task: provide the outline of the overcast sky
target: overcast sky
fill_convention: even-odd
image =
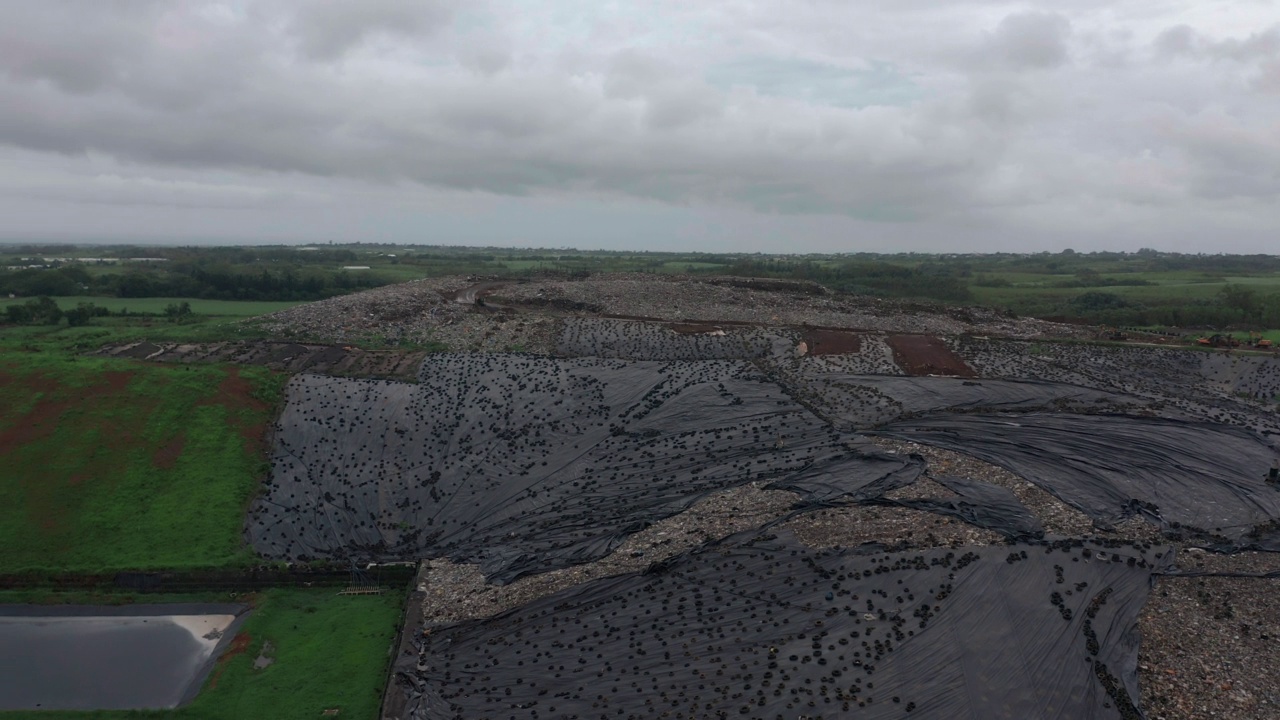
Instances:
[[[0,0],[0,239],[267,242],[347,241],[762,252],[1129,250],[1280,253],[1280,3],[1266,0],[1062,0],[1034,3],[993,0],[654,0],[626,3],[603,0],[250,0],[217,3],[168,0]]]

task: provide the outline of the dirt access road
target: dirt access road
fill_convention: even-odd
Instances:
[[[490,294],[494,291],[502,287],[513,284],[511,281],[486,281],[471,285],[457,292],[453,301],[460,304],[476,305],[478,300]]]

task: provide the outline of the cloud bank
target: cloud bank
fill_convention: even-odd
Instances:
[[[0,236],[173,240],[366,240],[773,251],[1129,249],[1148,246],[1196,252],[1269,251],[1280,212],[1280,27],[1271,2],[1232,3],[1228,14],[1199,3],[1057,3],[880,1],[863,3],[654,2],[634,11],[604,3],[426,0],[184,2],[52,0],[0,8],[0,209],[9,221]]]

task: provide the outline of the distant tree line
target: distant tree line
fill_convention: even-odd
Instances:
[[[1092,291],[1080,294],[1061,304],[1023,307],[1022,313],[1048,317],[1063,316],[1072,317],[1094,323],[1121,326],[1153,326],[1268,329],[1280,328],[1280,293],[1263,294],[1245,285],[1227,284],[1215,297],[1206,299],[1168,298],[1141,302],[1103,291]]]
[[[63,311],[54,299],[44,296],[18,304],[6,306],[4,316],[6,321],[11,324],[24,325],[58,325],[65,318],[69,326],[79,326],[88,324],[92,318],[110,315],[108,309],[84,302],[69,310]]]
[[[21,325],[59,325],[65,319],[71,327],[87,325],[95,318],[115,315],[119,317],[140,316],[155,316],[155,313],[133,312],[124,307],[113,314],[109,309],[90,302],[81,302],[74,308],[63,311],[55,300],[47,296],[41,296],[22,303],[16,303],[6,306],[2,319],[10,324]],[[160,315],[175,323],[187,321],[193,317],[193,311],[188,301],[168,303]]]
[[[91,254],[107,259],[160,258],[165,262],[86,265],[0,270],[0,293],[27,298],[50,296],[170,297],[233,300],[316,300],[392,282],[375,271],[343,271],[341,264],[397,265],[407,277],[455,275],[576,278],[599,272],[687,272],[814,281],[840,292],[895,298],[920,298],[959,304],[975,302],[975,293],[1022,315],[1074,319],[1105,324],[1280,328],[1280,294],[1260,276],[1280,275],[1280,257],[1263,255],[1189,255],[1156,251],[1083,253],[1069,250],[1057,253],[927,254],[922,253],[798,255],[726,254],[447,247],[401,247],[357,244],[306,247],[95,247]],[[28,245],[9,253],[11,265],[70,254],[66,246]],[[1222,289],[1216,296],[1190,298],[1176,287],[1165,288],[1170,273],[1175,273],[1179,284],[1210,283]],[[34,309],[12,311],[31,321],[51,317],[53,311]],[[1153,285],[1137,293],[1111,289]]]
[[[81,264],[59,267],[0,271],[0,294],[24,297],[89,295],[126,298],[177,297],[229,300],[316,300],[382,285],[388,281],[373,273],[314,268],[237,267],[218,262],[199,261],[166,264],[163,268],[124,268],[121,272],[89,273]]]

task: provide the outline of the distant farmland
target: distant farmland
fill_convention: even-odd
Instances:
[[[250,317],[269,313],[298,305],[303,301],[245,301],[158,297],[154,298],[125,298],[82,296],[54,297],[61,309],[66,310],[74,308],[81,303],[90,303],[116,313],[126,310],[137,313],[163,314],[167,306],[175,303],[188,302],[194,314],[211,316],[234,317]],[[2,298],[0,302],[0,310],[9,305],[25,303],[30,298]]]

